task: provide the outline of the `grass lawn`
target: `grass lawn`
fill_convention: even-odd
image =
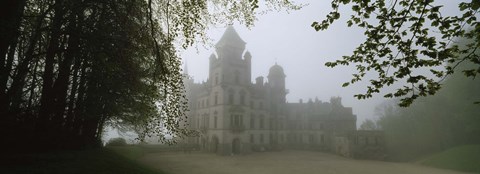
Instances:
[[[134,147],[117,147],[115,148],[109,148],[79,151],[70,151],[34,154],[20,154],[4,156],[0,156],[1,161],[0,166],[0,173],[5,173],[46,174],[65,174],[81,174],[85,173],[92,174],[158,174],[160,173],[151,169],[136,162],[135,159],[143,155],[143,151]]]
[[[142,148],[138,146],[114,146],[110,147],[107,147],[107,149],[112,151],[126,158],[131,160],[135,160],[141,157],[145,154],[145,150]]]
[[[471,172],[480,173],[480,145],[465,145],[463,146],[458,146],[436,154],[430,156],[421,161],[420,163],[426,165],[439,168],[443,168],[455,170]]]

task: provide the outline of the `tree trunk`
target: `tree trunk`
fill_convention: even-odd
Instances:
[[[7,107],[6,112],[7,112],[6,116],[11,118],[7,119],[13,119],[12,117],[14,116],[22,97],[23,90],[25,83],[25,79],[28,72],[28,67],[32,62],[35,56],[34,55],[38,40],[40,39],[41,33],[40,29],[42,25],[46,15],[49,10],[48,10],[36,19],[35,25],[34,32],[28,41],[28,46],[27,50],[23,59],[19,60],[20,63],[17,65],[16,72],[12,79],[12,83],[11,83],[10,87],[6,93],[6,98],[4,102]],[[22,57],[24,56],[20,56],[19,59]]]
[[[55,56],[59,47],[59,39],[61,35],[61,28],[65,12],[63,8],[63,4],[62,1],[57,1],[54,6],[55,12],[51,27],[51,35],[48,46],[45,59],[44,72],[42,76],[43,81],[41,94],[40,105],[40,110],[39,114],[36,128],[36,132],[40,133],[46,131],[52,127],[49,124],[51,118],[52,108],[55,101],[52,88],[53,88]],[[46,134],[51,136],[56,133],[52,132]]]
[[[19,29],[24,10],[26,4],[26,0],[4,0],[0,2],[0,13],[2,17],[0,19],[0,79],[3,79],[5,75],[4,68],[6,55],[8,49],[17,39],[19,35]]]
[[[67,95],[68,91],[71,68],[73,60],[79,53],[79,37],[78,35],[80,31],[77,28],[76,23],[77,23],[74,15],[71,16],[74,16],[70,18],[69,30],[70,36],[68,42],[68,47],[64,59],[60,65],[59,70],[58,76],[53,87],[53,91],[55,91],[55,95],[51,97],[55,98],[53,123],[55,126],[57,131],[62,131],[63,126],[66,121],[64,118],[65,113],[67,104]]]

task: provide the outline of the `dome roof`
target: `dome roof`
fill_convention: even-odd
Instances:
[[[272,66],[269,71],[269,76],[274,75],[280,75],[284,76],[285,75],[284,72],[283,68],[276,63],[274,63],[276,64]]]

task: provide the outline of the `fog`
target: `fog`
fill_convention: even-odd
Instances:
[[[343,106],[353,107],[353,111],[357,116],[357,125],[367,118],[377,119],[374,112],[375,107],[385,101],[382,94],[393,91],[394,87],[385,88],[383,92],[366,100],[359,100],[353,97],[356,94],[365,93],[368,80],[376,77],[368,74],[364,81],[345,87],[341,87],[344,82],[350,81],[355,70],[355,66],[339,66],[335,68],[326,67],[324,63],[340,59],[345,55],[351,55],[354,49],[366,39],[361,28],[355,27],[347,27],[346,20],[351,16],[350,6],[344,6],[340,8],[341,18],[326,31],[315,31],[310,25],[315,21],[321,21],[331,10],[329,1],[295,1],[307,5],[300,10],[287,12],[272,12],[259,16],[253,27],[249,28],[237,23],[232,24],[243,40],[247,42],[246,48],[252,55],[252,80],[259,76],[267,77],[269,68],[277,63],[283,67],[286,75],[286,88],[290,90],[287,96],[287,102],[297,102],[301,99],[305,101],[317,98],[323,101],[329,101],[331,97],[337,96],[342,97]],[[188,73],[198,82],[206,81],[208,76],[208,58],[214,51],[213,45],[221,38],[226,26],[214,26],[206,33],[210,40],[205,44],[200,43],[180,52],[184,63],[188,65]],[[447,4],[442,9],[442,14],[458,14],[457,2],[443,0],[436,3],[441,4]]]
[[[347,1],[364,4],[354,8],[350,5],[339,5],[340,18],[325,31],[315,31],[312,22],[321,22],[332,10],[332,1],[314,0],[298,0],[293,3],[305,5],[300,10],[273,10],[262,6],[264,1],[159,1],[68,1],[52,0],[20,1],[10,0],[0,4],[5,14],[0,24],[0,69],[0,131],[5,134],[1,147],[6,150],[0,157],[0,173],[156,173],[183,174],[241,173],[258,174],[322,173],[415,174],[480,173],[480,53],[480,0],[454,1],[389,0],[384,7],[381,1]],[[362,63],[377,71],[368,71],[361,81],[343,87],[358,71],[354,60],[347,60],[351,65],[331,68],[324,65],[350,55],[367,39],[372,42],[365,44]],[[385,22],[384,32],[375,29],[367,37],[364,30],[354,25],[348,28],[347,21],[356,9],[371,10],[364,5],[375,6],[368,21],[372,25]],[[360,101],[353,95],[366,93],[371,80],[379,80],[380,92]],[[395,94],[412,100],[407,107],[400,107],[401,98],[385,99],[383,95],[393,93],[399,89],[406,89]],[[210,20],[219,13],[219,21],[238,15],[246,18],[229,22],[197,23]],[[249,23],[249,12],[261,12],[252,26],[246,26],[239,21]],[[207,27],[205,38],[196,38],[202,27]],[[453,65],[456,69],[448,75],[441,74]],[[280,6],[287,1],[279,0],[270,2]],[[260,9],[249,9],[258,2]],[[209,12],[214,4],[218,13]],[[194,45],[184,48],[192,40]],[[465,19],[455,18],[463,14]]]

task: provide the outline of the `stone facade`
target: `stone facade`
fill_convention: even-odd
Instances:
[[[386,160],[385,159],[387,156],[384,132],[379,130],[356,130],[358,131],[353,131],[348,134],[349,144],[351,153],[349,155],[354,158],[361,159]]]
[[[286,103],[286,96],[288,92],[285,85],[286,76],[282,67],[276,64],[271,67],[267,79],[258,76],[252,84],[251,69],[252,55],[244,49],[246,42],[242,40],[233,27],[229,26],[215,47],[216,54],[211,55],[209,61],[209,75],[207,81],[202,83],[196,83],[186,74],[185,84],[189,101],[188,128],[200,131],[200,136],[185,139],[185,143],[198,146],[202,150],[225,155],[249,153],[253,151],[280,150],[285,148],[306,149],[313,149],[331,151],[335,151],[335,138],[340,136],[347,137],[349,132],[356,130],[356,116],[352,114],[352,108],[342,106],[340,97],[332,97],[330,102],[323,102],[318,99],[295,103]]]

